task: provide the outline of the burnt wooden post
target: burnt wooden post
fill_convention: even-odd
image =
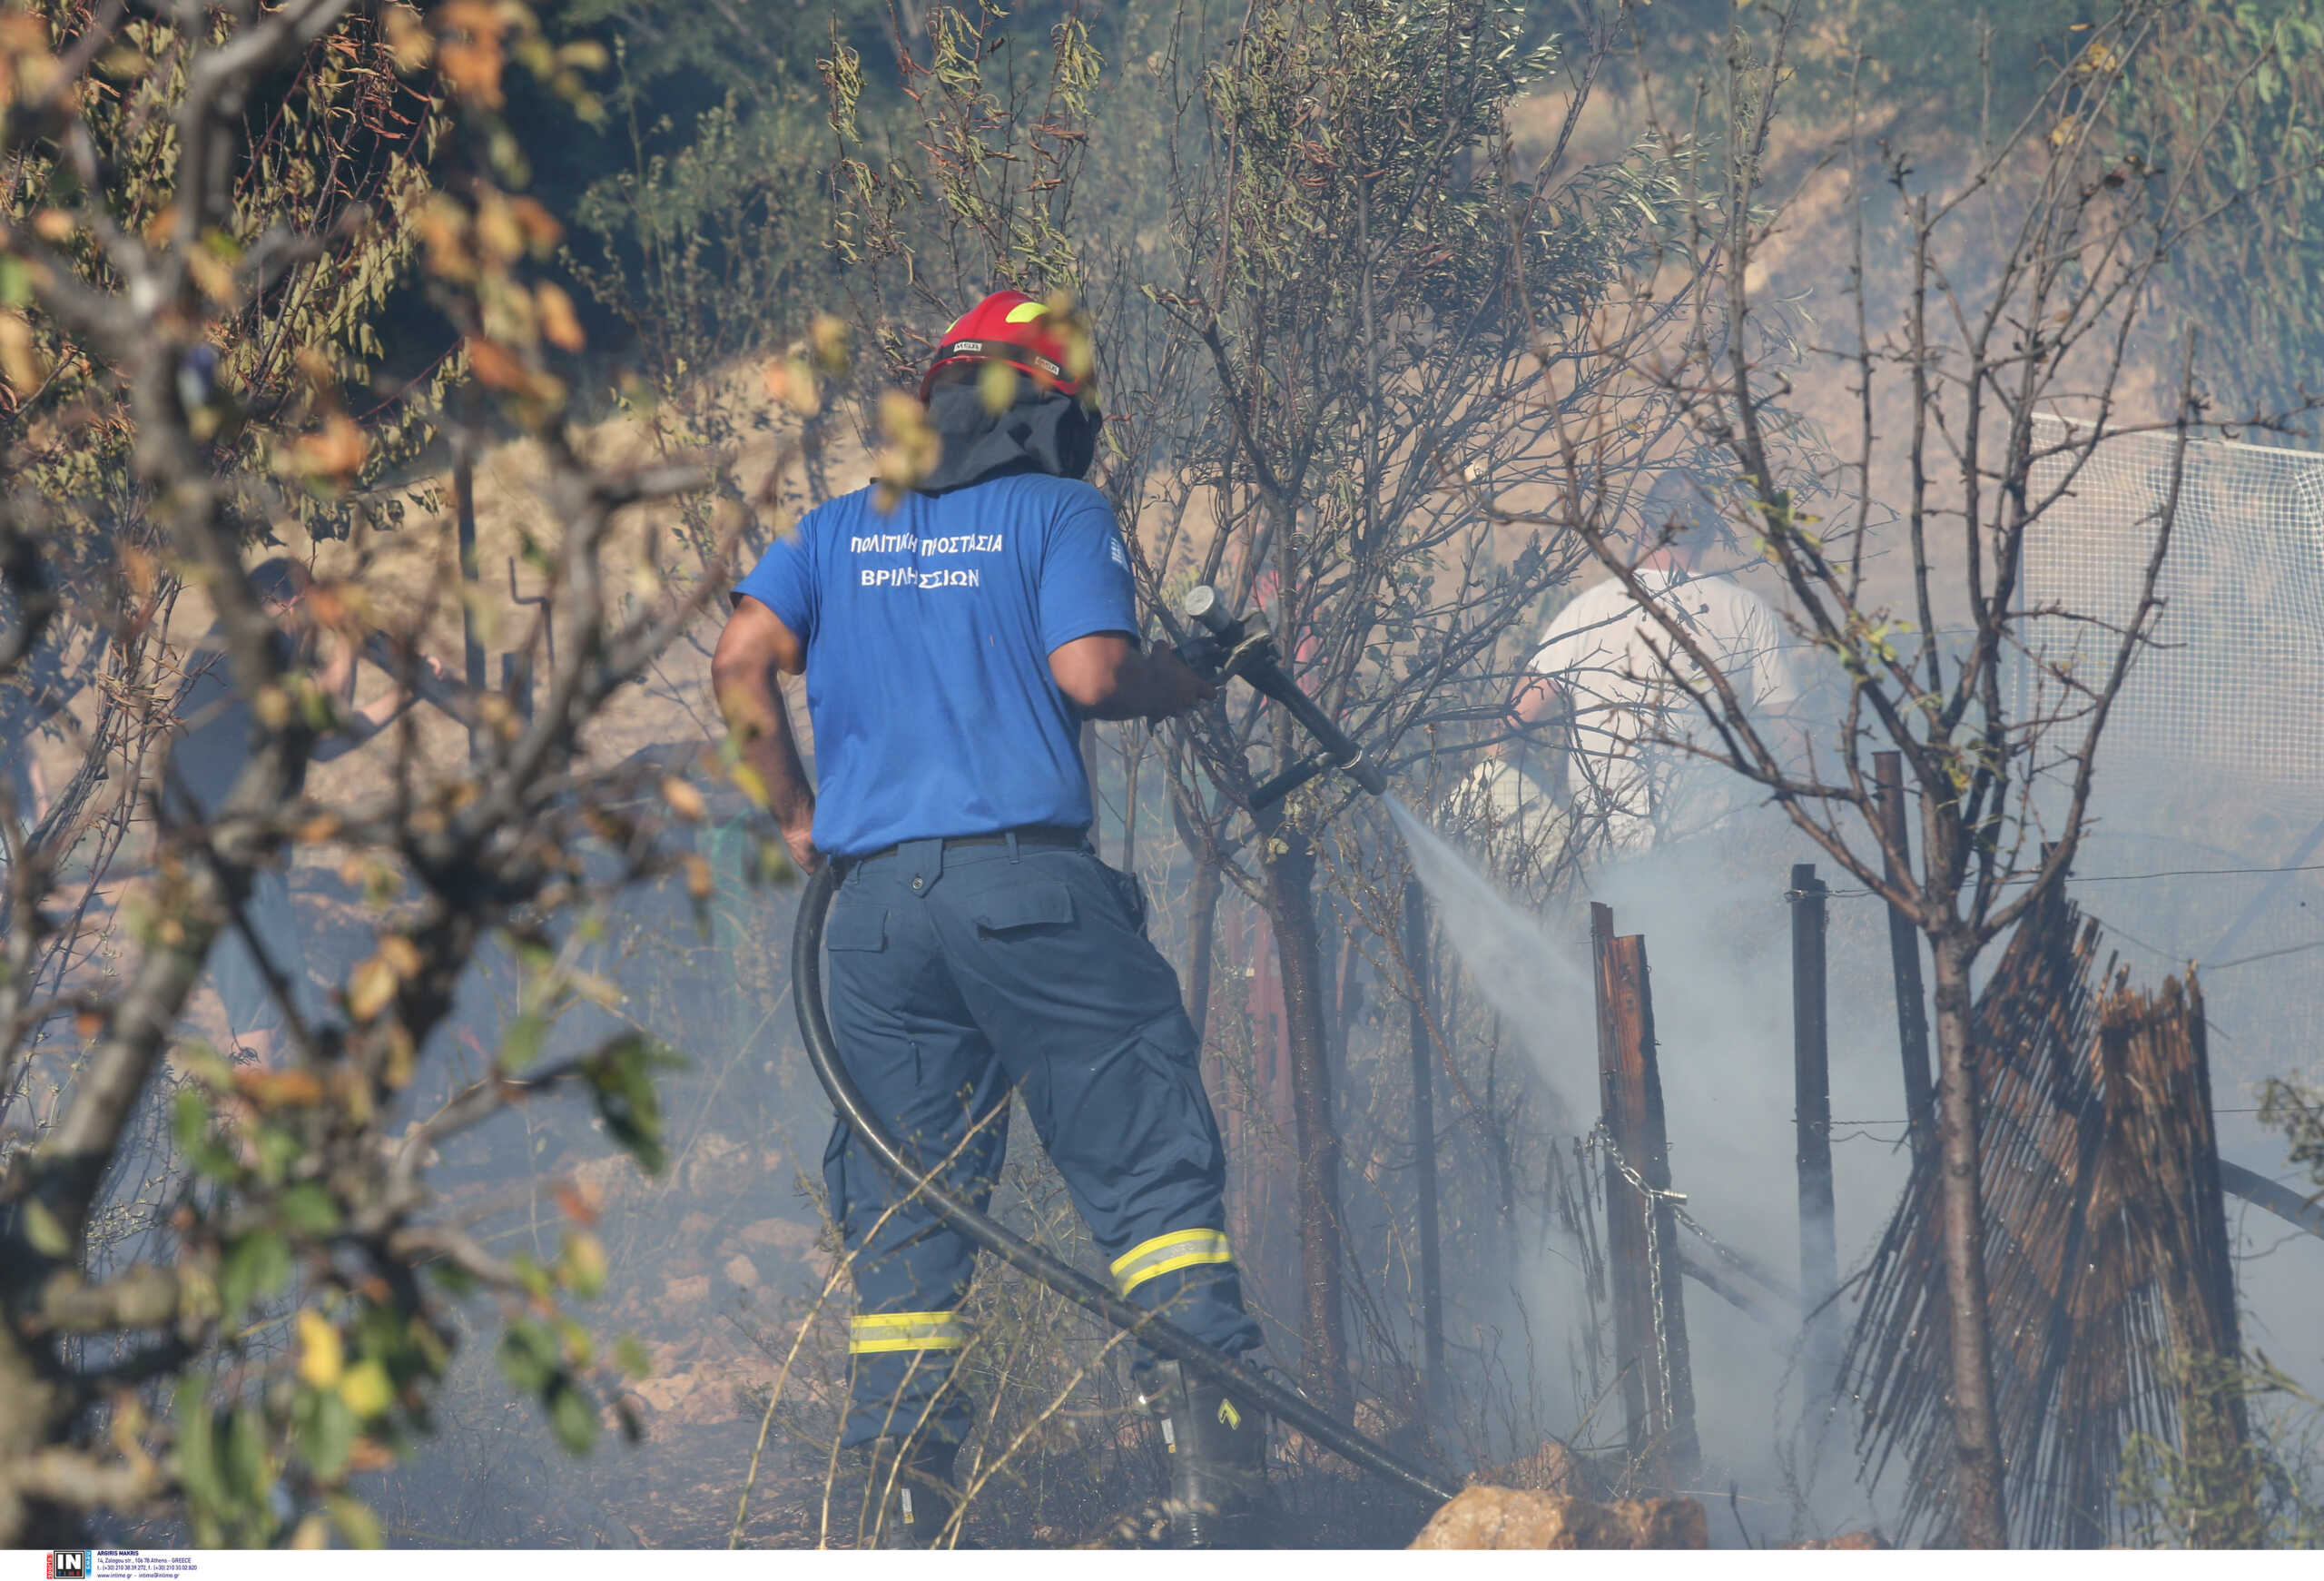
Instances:
[[[1837,1381],[1840,1345],[1837,1302],[1837,1275],[1829,1092],[1827,961],[1827,889],[1811,863],[1793,865],[1788,900],[1791,911],[1795,1050],[1795,1121],[1803,1314],[1807,1322],[1807,1360],[1811,1398],[1820,1407],[1830,1398]]]
[[[2143,1189],[2146,1198],[2126,1213],[2152,1271],[2170,1344],[2183,1481],[2191,1499],[2193,1546],[2210,1547],[2251,1546],[2260,1527],[2259,1481],[2250,1453],[2250,1428],[2243,1391],[2231,1239],[2224,1214],[2201,992],[2191,971],[2183,988],[2174,976],[2152,997],[2124,986],[2108,994],[2100,1006],[2098,1048],[2109,1126],[2121,1179]]]
[[[501,688],[523,722],[529,724],[534,717],[532,670],[529,656],[507,651],[501,656]]]
[[[1603,1125],[1613,1144],[1607,1160],[1608,1268],[1616,1329],[1615,1359],[1621,1388],[1630,1456],[1659,1486],[1674,1488],[1691,1477],[1699,1459],[1676,1211],[1670,1183],[1663,1101],[1656,1059],[1647,956],[1643,936],[1614,937],[1611,908],[1591,904]]]
[[[1416,1177],[1416,1214],[1420,1267],[1424,1376],[1423,1396],[1432,1417],[1442,1406],[1444,1374],[1437,1165],[1433,1100],[1433,1039],[1430,1032],[1431,975],[1430,939],[1424,896],[1417,880],[1407,879],[1403,894],[1404,955],[1413,978],[1409,1023],[1412,1089],[1412,1117]]]
[[[1933,1147],[1935,1135],[1934,1086],[1930,1068],[1928,1032],[1918,929],[1899,907],[1887,906],[1894,984],[1906,1110],[1912,1143],[1916,1155]],[[1898,751],[1875,753],[1874,766],[1884,838],[1886,872],[1892,881],[1909,875],[1911,845]]]

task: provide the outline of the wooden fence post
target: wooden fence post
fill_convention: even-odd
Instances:
[[[1811,863],[1793,865],[1787,898],[1791,912],[1795,1051],[1795,1120],[1802,1309],[1807,1326],[1809,1395],[1817,1408],[1827,1407],[1837,1387],[1841,1341],[1836,1297],[1838,1282],[1830,1125],[1827,950],[1827,889]]]
[[[1657,1063],[1646,949],[1643,936],[1614,937],[1611,908],[1591,904],[1603,1126],[1610,1143],[1606,1162],[1609,1275],[1616,1328],[1615,1362],[1621,1387],[1630,1457],[1658,1487],[1677,1488],[1691,1477],[1699,1458],[1684,1312],[1679,1229],[1670,1181],[1663,1103]]]

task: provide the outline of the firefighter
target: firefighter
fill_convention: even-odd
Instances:
[[[830,1012],[845,1068],[906,1150],[981,1209],[1002,1163],[1008,1097],[1016,1091],[1125,1296],[1233,1355],[1258,1349],[1224,1229],[1224,1146],[1198,1072],[1198,1043],[1172,969],[1147,937],[1137,881],[1101,863],[1088,840],[1093,798],[1078,743],[1083,719],[1171,718],[1215,692],[1165,647],[1140,647],[1129,559],[1105,496],[1087,482],[1100,419],[1063,332],[1039,300],[1005,291],[982,301],[946,332],[920,390],[942,446],[936,469],[885,514],[870,488],[817,507],[740,582],[712,667],[728,729],[802,867],[834,862],[844,874],[826,928]],[[952,1460],[970,1421],[953,1372],[972,1335],[961,1314],[976,1249],[884,1171],[841,1121],[823,1160],[830,1210],[852,1257],[857,1299],[844,1444],[869,1479],[870,1522],[893,1546],[925,1546],[941,1533],[953,1507]],[[1147,1353],[1135,1374],[1172,1454],[1168,1507],[1177,1540],[1197,1546],[1238,1540],[1265,1489],[1264,1419],[1214,1384]],[[783,708],[779,676],[803,674],[817,771],[811,789]]]

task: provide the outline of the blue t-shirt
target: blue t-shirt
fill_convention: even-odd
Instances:
[[[1085,826],[1093,820],[1089,787],[1078,748],[1081,713],[1055,683],[1047,658],[1068,641],[1103,631],[1137,632],[1135,590],[1128,556],[1105,497],[1087,483],[1028,472],[931,496],[908,493],[891,514],[880,514],[867,488],[807,512],[794,534],[773,544],[734,591],[764,603],[803,643],[819,783],[813,837],[818,849],[835,855],[862,855],[905,840],[986,834],[1028,825]]]

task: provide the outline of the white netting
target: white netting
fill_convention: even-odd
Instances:
[[[2324,455],[2207,440],[2188,445],[2171,547],[2158,588],[2165,601],[2152,644],[2137,657],[2102,745],[2091,831],[2076,865],[2078,897],[2143,973],[2203,965],[2221,1103],[2261,1076],[2316,1070],[2313,1028],[2324,1015],[2324,873],[2303,870],[2324,862]],[[2027,536],[2024,607],[2072,613],[2034,616],[2025,625],[2027,646],[2049,663],[2070,658],[2094,683],[2118,647],[2117,628],[2131,618],[2169,489],[2174,445],[2171,435],[2109,438]],[[2060,456],[2036,467],[2030,480],[2037,501],[2057,487],[2071,461]],[[2036,700],[2034,677],[2020,667],[2018,716],[2059,704],[2054,687]],[[2036,441],[2053,445],[2071,437],[2066,424],[2043,419]],[[2079,740],[2072,725],[2053,747]],[[2229,1129],[2248,1139],[2248,1120]]]
[[[2194,440],[2188,445],[2171,551],[2159,587],[2166,602],[2150,647],[2138,657],[2108,726],[2103,759],[2111,766],[2143,760],[2242,782],[2260,780],[2286,787],[2299,801],[2324,803],[2324,456],[2240,443]],[[2048,509],[2027,535],[2024,599],[2028,609],[2056,608],[2120,627],[2132,617],[2170,485],[2175,440],[2168,434],[2121,436],[2103,441],[2073,481],[2071,495]],[[2102,672],[2119,639],[2112,630],[2040,616],[2028,624],[2030,647],[2053,661],[2071,657],[2093,681]],[[2048,496],[2066,475],[2072,459],[2061,455],[2035,466],[2030,479],[2036,499]],[[2037,443],[2057,443],[2070,432],[2062,420],[2037,419]]]

